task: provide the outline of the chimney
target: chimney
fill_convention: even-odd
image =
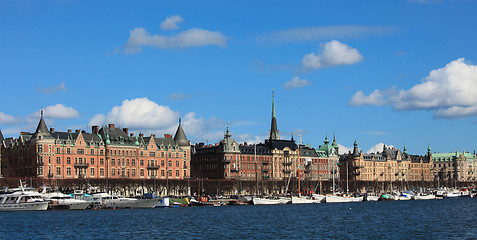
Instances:
[[[78,129],[75,130],[76,133],[80,133],[80,130]]]
[[[126,134],[126,135],[130,134],[128,132],[128,128],[123,128],[123,130]]]
[[[94,134],[98,134],[99,130],[98,132],[99,129],[99,126],[92,126],[92,133]]]
[[[172,139],[172,135],[170,134],[164,134],[164,138],[168,139]]]
[[[69,134],[70,133],[73,131],[70,129],[67,130]]]
[[[151,134],[151,137],[154,138],[157,136],[155,134]]]
[[[143,134],[141,133],[140,132],[139,137],[143,137]]]
[[[110,123],[109,125],[108,123],[108,128],[115,128],[115,125]]]
[[[50,132],[54,132],[56,130],[54,128],[50,128]]]

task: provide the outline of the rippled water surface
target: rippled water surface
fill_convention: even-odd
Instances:
[[[457,199],[411,201],[377,202],[322,204],[252,206],[194,207],[159,209],[90,210],[78,211],[14,212],[0,212],[0,239],[57,239],[68,238],[83,239],[87,238],[100,239],[123,239],[127,238],[142,239],[283,239],[402,239],[444,239],[448,238],[467,239],[477,239],[477,198],[461,198]]]

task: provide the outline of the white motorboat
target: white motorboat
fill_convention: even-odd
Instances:
[[[358,197],[344,196],[332,195],[328,194],[327,196],[326,194],[326,203],[334,203],[351,202],[359,202],[363,201],[363,197]]]
[[[92,195],[92,204],[93,208],[153,208],[158,204],[159,199],[144,199],[128,198],[120,196],[107,194],[108,193],[98,193]]]
[[[431,194],[417,194],[413,196],[413,199],[416,200],[426,200],[435,199],[436,197],[435,195]]]
[[[375,195],[367,195],[366,197],[366,201],[378,201],[380,197]]]
[[[324,200],[325,196],[314,194],[311,196],[292,196],[291,199],[291,203],[294,204],[305,204],[316,203],[320,203]]]
[[[25,191],[20,181],[20,191],[14,191],[0,195],[0,211],[34,211],[47,210],[48,206],[48,202],[43,200],[40,193],[36,191],[32,190]]]
[[[457,190],[450,190],[445,194],[445,198],[449,198],[460,197],[461,195],[459,191]]]
[[[292,201],[290,200],[292,199],[283,197],[275,198],[265,198],[253,197],[253,204],[256,205],[269,205],[282,204],[286,204],[290,202]]]
[[[53,192],[51,193],[43,193],[42,196],[44,200],[48,201],[50,205],[48,206],[52,209],[61,209],[78,210],[82,210],[87,208],[90,204],[90,202],[84,200],[74,199],[73,196],[69,195],[59,192]]]

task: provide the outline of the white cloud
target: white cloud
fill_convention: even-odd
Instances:
[[[462,118],[477,115],[477,96],[475,93],[477,90],[477,66],[466,63],[464,57],[448,63],[445,67],[436,70],[432,70],[427,77],[422,80],[421,83],[414,86],[408,90],[398,90],[394,87],[387,90],[376,90],[368,96],[364,95],[362,91],[359,91],[353,95],[349,103],[350,106],[371,105],[382,105],[391,104],[395,110],[429,110],[434,112],[434,117],[439,118]]]
[[[186,100],[190,98],[191,96],[188,94],[183,94],[185,93],[177,92],[179,93],[174,93],[170,95],[169,100]]]
[[[2,112],[0,112],[0,124],[14,124],[21,120],[20,119],[16,117],[6,114]]]
[[[300,79],[299,77],[295,76],[294,76],[291,81],[289,81],[284,84],[284,88],[289,90],[295,88],[303,87],[307,86],[311,84],[311,82],[305,79]]]
[[[388,26],[373,26],[351,25],[343,25],[341,26],[326,26],[310,27],[286,29],[286,30],[270,32],[257,37],[256,40],[260,43],[277,43],[300,42],[309,42],[321,40],[341,38],[361,38],[370,35],[378,35],[391,34],[397,31],[396,27]]]
[[[173,15],[168,17],[161,23],[160,28],[163,30],[172,30],[177,29],[179,28],[177,24],[180,23],[184,22],[183,21],[182,17],[178,15]]]
[[[163,133],[174,134],[177,128],[180,113],[167,106],[160,105],[146,98],[135,98],[137,99],[124,100],[120,106],[114,106],[108,114],[97,114],[90,120],[88,125],[92,126],[96,125],[101,126],[110,123],[117,124],[118,127],[128,127],[132,131],[137,131],[147,135],[153,133],[160,137]],[[208,140],[214,142],[223,137],[223,132],[224,122],[214,117],[207,119],[203,117],[198,118],[194,112],[186,113],[182,120],[182,124],[186,135],[190,140],[195,142]]]
[[[353,151],[353,147],[347,147],[340,144],[338,144],[339,150],[339,154],[346,154]]]
[[[347,65],[354,64],[360,62],[363,58],[357,49],[351,47],[336,40],[331,41],[326,43],[321,46],[321,53],[319,54],[312,53],[305,55],[301,62],[301,64],[304,70],[319,69],[319,68],[336,66],[341,65]]]
[[[373,146],[369,149],[368,149],[367,153],[373,153],[382,152],[383,150],[384,143],[381,142]],[[388,148],[394,148],[394,146],[392,145],[387,145]]]
[[[66,90],[65,82],[61,82],[58,86],[52,86],[48,88],[43,88],[39,87],[35,90],[44,94],[51,94],[62,91],[63,92],[67,91]]]
[[[71,107],[67,107],[62,104],[55,104],[57,105],[47,106],[44,110],[44,114],[45,118],[56,119],[68,119],[75,118],[80,116],[79,112],[75,109]],[[40,112],[36,112],[35,116],[36,114],[38,117]]]
[[[215,45],[223,47],[226,45],[226,38],[218,31],[214,32],[207,30],[196,28],[180,32],[177,34],[172,36],[156,35],[152,35],[143,28],[141,26],[130,31],[130,36],[124,48],[125,53],[130,54],[134,54],[140,52],[144,46],[154,47],[160,49],[170,49],[194,47],[201,47],[209,45]]]
[[[113,123],[134,129],[153,129],[164,128],[176,124],[179,117],[179,113],[172,110],[167,106],[159,105],[152,101],[146,98],[137,98],[130,100],[124,100],[120,106],[114,106],[109,113],[105,115],[99,114],[95,115],[90,121],[90,126],[95,125],[104,125],[108,123]]]

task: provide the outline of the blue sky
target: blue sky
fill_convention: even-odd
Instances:
[[[424,154],[429,144],[434,151],[445,152],[459,150],[473,151],[477,109],[477,51],[475,47],[477,32],[475,28],[477,1],[418,0],[414,1],[243,1],[231,3],[220,1],[81,1],[55,0],[45,1],[0,1],[0,74],[3,102],[0,112],[0,128],[6,136],[18,136],[20,131],[34,131],[43,106],[48,126],[64,132],[68,129],[90,129],[91,125],[103,125],[111,122],[122,127],[128,127],[135,133],[173,133],[181,115],[186,133],[192,142],[216,142],[222,137],[227,123],[236,141],[257,142],[267,137],[270,126],[272,92],[274,88],[279,131],[282,138],[301,137],[303,142],[318,147],[326,136],[335,134],[339,145],[350,148],[355,139],[365,152],[385,144],[401,148],[405,145],[410,153]]]

